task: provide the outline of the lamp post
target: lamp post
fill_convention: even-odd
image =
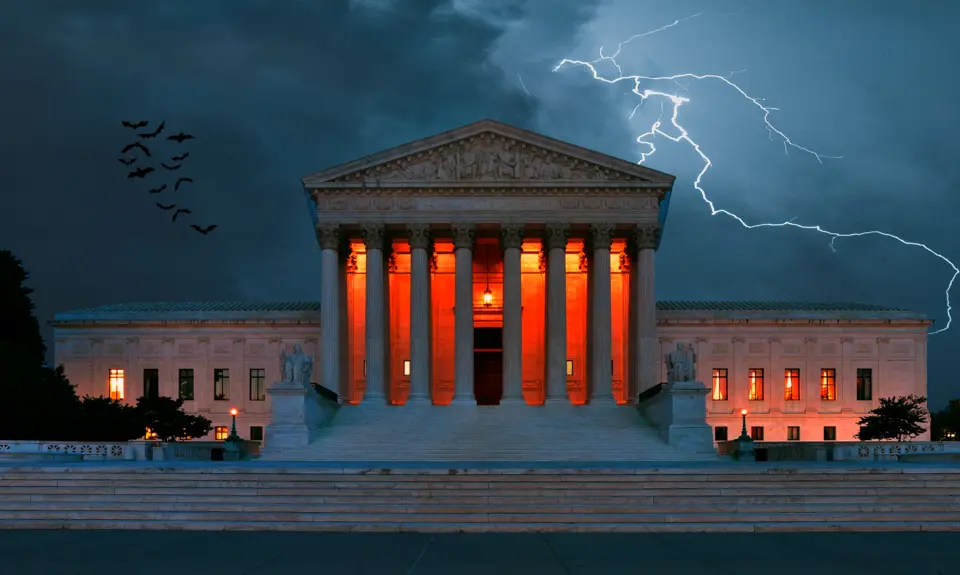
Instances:
[[[239,412],[237,408],[231,408],[230,413],[232,419],[232,423],[230,435],[226,438],[224,446],[224,459],[229,460],[240,460],[240,444],[243,440],[238,436],[236,428],[236,418]]]
[[[737,460],[747,459],[755,456],[754,444],[752,438],[747,434],[746,419],[748,411],[747,409],[741,409],[742,423],[742,429],[741,434],[736,441],[736,450],[734,454]]]

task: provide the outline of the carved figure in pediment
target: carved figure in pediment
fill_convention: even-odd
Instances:
[[[475,179],[479,161],[477,148],[461,147],[458,153],[459,157],[459,179]]]
[[[571,176],[571,171],[569,167],[563,164],[555,162],[548,163],[549,173],[549,179],[557,180],[562,179],[569,179]]]
[[[521,155],[522,169],[522,175],[524,179],[531,180],[541,179],[544,167],[542,158],[532,153],[526,153]]]
[[[437,172],[437,165],[430,158],[423,158],[408,165],[404,171],[404,177],[418,181],[431,180]]]
[[[457,180],[457,159],[454,154],[446,153],[440,157],[440,160],[437,165],[437,179],[442,181]]]

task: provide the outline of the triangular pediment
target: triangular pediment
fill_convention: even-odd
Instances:
[[[303,184],[308,188],[326,188],[340,185],[425,184],[484,182],[526,182],[537,183],[581,181],[585,182],[636,183],[672,185],[674,176],[614,157],[492,120],[485,120],[396,147],[304,177]]]

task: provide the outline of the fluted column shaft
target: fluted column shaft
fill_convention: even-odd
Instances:
[[[317,226],[317,233],[321,248],[321,368],[321,384],[331,390],[342,393],[341,384],[341,323],[340,262],[340,249],[341,239],[339,226],[331,224]]]
[[[411,252],[410,317],[410,357],[411,365],[409,402],[425,402],[431,399],[431,352],[430,329],[431,308],[430,295],[430,229],[428,224],[410,224],[408,228]]]
[[[566,306],[566,247],[569,231],[569,224],[553,222],[547,225],[545,239],[547,251],[547,279],[546,292],[547,308],[546,329],[547,333],[546,366],[546,402],[568,402],[566,375],[567,345]]]
[[[524,234],[524,226],[520,224],[503,224],[501,228],[501,245],[503,249],[503,394],[501,402],[522,402],[522,289],[521,266],[521,250]]]
[[[610,250],[613,228],[612,224],[599,224],[591,226],[591,254],[592,262],[590,284],[588,288],[593,294],[591,300],[590,340],[591,374],[590,402],[612,402],[612,339]]]
[[[454,224],[452,227],[455,251],[455,389],[453,403],[475,403],[474,388],[474,325],[473,302],[473,262],[474,228],[468,224]]]
[[[636,339],[634,343],[634,352],[638,362],[636,373],[638,388],[633,390],[636,395],[659,383],[661,361],[656,330],[655,264],[654,254],[659,241],[660,227],[656,224],[644,224],[637,227],[633,240],[635,254],[634,263],[636,267],[632,277],[635,307],[631,310],[632,320],[635,324]]]
[[[387,369],[385,348],[387,343],[385,315],[384,247],[385,226],[381,224],[365,224],[362,229],[366,252],[365,292],[365,353],[366,371],[365,376],[366,384],[365,399],[383,399],[386,393]]]

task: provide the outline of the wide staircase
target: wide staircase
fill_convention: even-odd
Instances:
[[[838,464],[828,467],[773,468],[762,464],[690,464],[668,468],[551,469],[539,467],[492,469],[420,468],[350,469],[320,464],[285,467],[259,463],[190,465],[87,462],[83,464],[0,467],[0,529],[146,529],[459,532],[525,531],[662,531],[797,531],[824,530],[879,531],[960,530],[960,469],[897,465],[875,468]]]
[[[617,462],[626,461],[704,461],[717,459],[716,453],[690,453],[667,445],[634,406],[619,406],[612,404],[577,406],[565,404],[540,406],[516,405],[483,406],[469,405],[442,406],[409,404],[402,406],[390,406],[379,404],[341,407],[329,427],[323,428],[309,446],[300,449],[278,450],[266,443],[260,458],[275,461],[525,461]]]

